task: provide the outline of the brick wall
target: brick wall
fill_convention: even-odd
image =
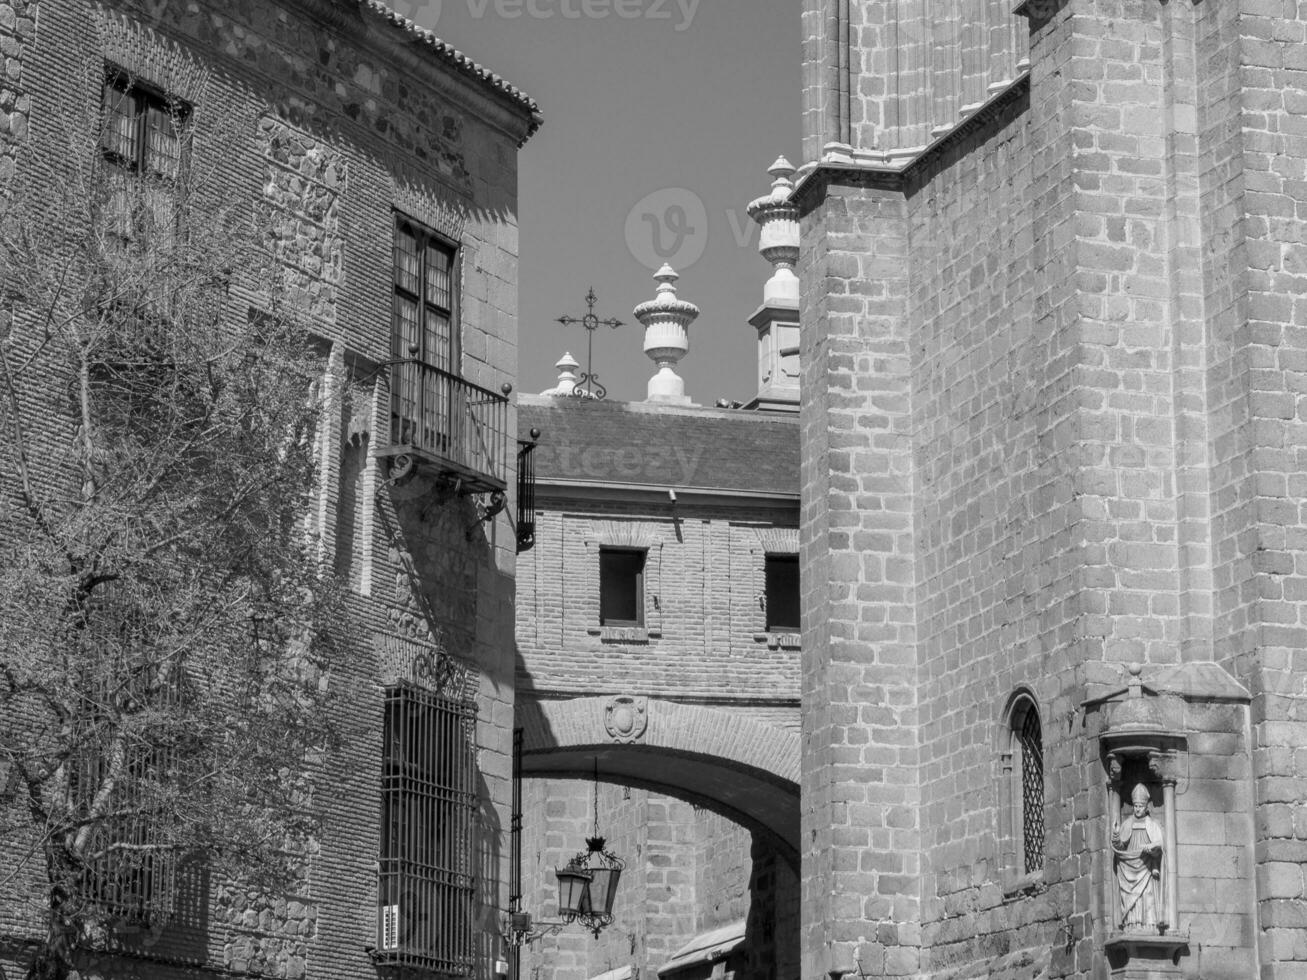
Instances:
[[[792,643],[768,635],[760,598],[764,593],[764,556],[768,548],[794,548],[794,541],[780,541],[773,529],[793,528],[793,510],[766,505],[715,509],[678,506],[677,521],[661,507],[612,501],[597,504],[538,504],[536,546],[519,560],[519,611],[517,636],[522,683],[535,691],[561,693],[633,693],[719,700],[776,699],[778,712],[796,697],[798,652]],[[645,574],[645,631],[632,641],[627,634],[602,630],[599,619],[599,547],[632,542],[648,549]],[[792,706],[782,724],[796,724]]]
[[[350,581],[354,649],[329,684],[348,736],[338,755],[326,760],[317,794],[326,833],[308,858],[304,884],[296,895],[258,897],[237,884],[211,882],[192,920],[136,942],[137,957],[87,961],[88,974],[157,976],[220,970],[289,978],[374,975],[365,948],[376,944],[381,695],[395,662],[420,647],[449,653],[460,689],[479,703],[476,829],[477,976],[489,976],[499,954],[498,909],[505,907],[513,690],[512,634],[514,535],[506,514],[482,525],[469,498],[439,492],[428,478],[386,490],[375,451],[388,440],[388,406],[374,368],[389,357],[393,213],[398,209],[460,243],[461,367],[465,378],[496,390],[516,374],[516,145],[528,136],[528,112],[444,63],[429,43],[357,5],[301,0],[272,3],[92,3],[87,0],[40,4],[40,32],[32,32],[36,2],[0,4],[0,44],[7,79],[0,91],[0,176],[7,177],[27,119],[33,140],[22,158],[29,178],[54,177],[69,118],[95,119],[103,64],[113,63],[192,103],[196,165],[213,165],[223,195],[272,205],[274,234],[317,332],[333,346],[334,385],[351,375],[359,387],[330,400],[323,441],[323,484],[314,520],[323,540],[324,559]],[[9,958],[35,923],[20,877],[0,899],[0,928],[14,940],[0,955],[6,970],[22,972],[26,961]],[[53,425],[46,437],[56,458],[62,436]]]

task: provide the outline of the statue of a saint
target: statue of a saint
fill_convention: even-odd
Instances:
[[[1112,826],[1112,840],[1120,899],[1118,927],[1126,931],[1158,931],[1167,922],[1163,910],[1161,870],[1163,851],[1163,833],[1160,825],[1150,814],[1150,793],[1143,784],[1137,784],[1131,794],[1133,817],[1123,826],[1118,818]]]

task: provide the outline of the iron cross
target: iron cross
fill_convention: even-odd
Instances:
[[[606,398],[607,390],[599,381],[598,374],[593,372],[593,336],[600,326],[605,326],[615,329],[623,325],[622,321],[613,318],[601,320],[593,311],[598,298],[591,286],[585,298],[589,311],[581,318],[566,316],[559,317],[557,321],[564,326],[579,325],[583,326],[587,332],[587,354],[586,371],[581,374],[572,392],[573,396],[601,399]]]

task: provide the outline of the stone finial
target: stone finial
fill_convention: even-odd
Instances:
[[[688,328],[701,313],[696,306],[677,297],[675,283],[680,276],[666,263],[654,276],[659,283],[655,299],[637,306],[633,314],[645,328],[644,351],[658,366],[659,370],[649,382],[647,392],[647,401],[689,405],[691,401],[684,391],[684,381],[676,374],[674,367],[686,354],[689,346]]]
[[[559,372],[559,376],[555,386],[541,393],[546,396],[570,396],[575,395],[579,379],[576,373],[580,366],[574,357],[566,351],[555,365]]]
[[[800,239],[797,207],[790,199],[794,186],[795,168],[782,156],[768,169],[774,180],[770,193],[751,202],[747,209],[751,218],[761,226],[759,251],[774,267],[773,275],[764,287],[764,305],[799,308],[800,283],[793,269],[798,260]]]

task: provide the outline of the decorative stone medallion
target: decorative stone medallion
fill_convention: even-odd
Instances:
[[[642,697],[619,696],[612,699],[606,707],[605,724],[608,734],[617,742],[629,744],[642,738],[647,728],[647,699]]]

